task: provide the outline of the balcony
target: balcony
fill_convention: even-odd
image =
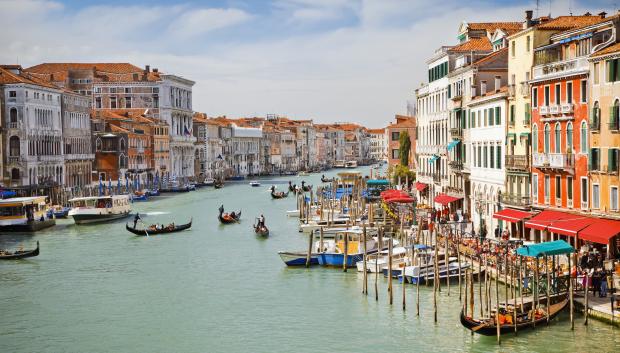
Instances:
[[[554,153],[533,153],[532,165],[537,168],[562,169],[574,169],[574,154]]]
[[[95,155],[91,153],[85,153],[83,154],[64,154],[65,160],[93,160],[95,157]]]
[[[22,162],[25,160],[20,156],[9,156],[8,159],[8,163],[11,164],[17,164]]]
[[[450,186],[448,186],[444,188],[445,191],[448,195],[456,197],[461,197],[461,198],[465,197],[465,194],[462,188],[458,187]]]
[[[22,123],[20,122],[11,122],[8,124],[8,128],[11,129],[21,129],[22,127]]]
[[[506,194],[501,194],[501,197],[500,202],[504,204],[513,206],[522,207],[529,207],[531,204],[531,198],[528,196],[521,195],[517,194],[512,194],[504,193]]]
[[[545,115],[549,114],[549,107],[547,106],[540,106],[539,109],[539,114],[541,115]]]
[[[506,169],[520,171],[529,171],[529,162],[528,157],[530,156],[522,155],[506,155],[505,158],[505,165]]]
[[[462,161],[451,161],[450,160],[449,165],[453,170],[461,170],[463,169],[463,165]]]
[[[181,143],[194,143],[196,140],[196,138],[192,136],[177,135],[173,135],[170,137],[170,141],[172,142]]]
[[[560,105],[552,105],[550,106],[549,107],[549,113],[552,114],[560,114],[561,110]]]
[[[455,137],[458,138],[462,138],[463,134],[463,129],[459,127],[454,127],[456,128],[450,128],[450,133],[453,138]]]
[[[516,92],[515,84],[511,84],[509,85],[508,86],[508,96],[511,97],[511,98],[515,96],[515,90]]]
[[[577,74],[583,72],[587,72],[589,69],[587,58],[586,56],[567,60],[555,61],[534,66],[533,71],[532,79],[538,80],[539,79],[548,79],[573,74]],[[559,56],[544,58],[535,57],[535,62],[552,61],[559,58]],[[535,56],[539,56],[539,54],[545,50],[540,51],[536,51]]]
[[[520,85],[520,94],[524,97],[529,97],[530,95],[530,88],[528,83],[526,82],[521,82]]]
[[[571,103],[561,104],[561,111],[563,114],[567,114],[572,113],[574,109],[574,105]]]

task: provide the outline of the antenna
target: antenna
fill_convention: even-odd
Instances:
[[[549,0],[549,17],[551,17],[551,0]]]
[[[569,14],[571,16],[573,15],[572,10],[572,1],[570,0],[568,0]]]
[[[536,17],[540,17],[539,14],[539,0],[536,0]]]

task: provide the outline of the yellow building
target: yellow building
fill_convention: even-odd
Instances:
[[[545,17],[532,19],[532,11],[526,11],[526,17],[523,23],[523,30],[508,37],[509,44],[508,63],[509,101],[506,143],[506,191],[502,196],[502,206],[525,210],[530,209],[531,201],[530,197],[531,183],[531,175],[530,171],[531,163],[531,90],[528,82],[531,78],[531,72],[534,60],[534,48],[548,44],[552,34],[579,27],[600,21],[599,16],[562,16],[552,19]]]
[[[592,55],[589,60],[591,82],[590,97],[589,97],[591,116],[589,136],[590,140],[589,168],[590,182],[590,196],[592,213],[602,214],[606,216],[620,216],[618,196],[620,184],[619,170],[620,132],[620,58],[620,43],[616,43]]]

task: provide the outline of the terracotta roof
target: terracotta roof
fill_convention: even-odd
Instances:
[[[506,55],[507,57],[508,49],[509,48],[503,48],[501,49],[491,53],[490,54],[483,57],[475,62],[474,65],[478,65],[483,64],[496,58],[499,56]]]
[[[458,52],[465,51],[463,52],[474,51],[488,51],[492,50],[492,46],[489,39],[485,36],[480,38],[472,38],[465,42],[450,48],[450,51],[454,51]]]
[[[145,70],[129,63],[43,63],[24,70],[44,80],[57,82],[66,80],[68,76],[69,71],[92,71],[95,78],[106,78],[101,81],[124,82],[136,81],[134,75],[138,74],[138,81],[143,81],[146,76],[147,81],[156,81],[160,80],[159,76],[161,73],[150,70],[145,76]]]
[[[566,30],[589,26],[612,19],[614,16],[603,18],[596,16],[585,16],[560,16],[558,17],[538,25],[536,28],[540,30]]]
[[[0,65],[0,84],[12,84],[19,83],[36,85],[41,86],[48,88],[59,89],[58,87],[49,83],[32,76],[27,73],[22,72],[19,74],[15,74],[9,70],[17,70],[22,67],[18,65]]]
[[[508,34],[514,33],[522,29],[522,22],[477,22],[473,23],[467,23],[468,29],[473,30],[485,30],[488,32],[493,32],[497,29],[501,29]]]
[[[388,130],[390,128],[407,128],[411,127],[412,128],[416,126],[416,122],[414,117],[407,116],[401,115],[397,115],[395,116],[396,122],[392,123],[388,126]]]
[[[590,57],[598,57],[616,53],[620,52],[620,43],[616,43],[612,45],[592,54]]]
[[[376,129],[368,129],[368,133],[373,134],[383,134],[385,132],[385,128],[378,128]]]

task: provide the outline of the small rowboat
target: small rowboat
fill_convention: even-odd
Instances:
[[[475,319],[465,316],[465,313],[461,309],[460,318],[461,324],[472,331],[483,335],[492,336],[497,334],[497,326],[494,318],[480,319]],[[536,315],[536,319],[532,320],[532,310],[528,310],[524,313],[517,316],[516,322],[517,332],[527,328],[546,326],[541,324],[546,323],[547,319],[546,312],[541,315]],[[549,320],[554,318],[568,305],[568,299],[564,298],[564,299],[550,306],[549,311]],[[502,323],[500,326],[500,332],[502,335],[508,333],[515,332],[515,323]]]
[[[256,225],[254,225],[254,228],[256,235],[267,237],[265,236],[269,236],[269,229],[265,226],[260,227]]]
[[[172,233],[182,231],[190,228],[192,224],[193,219],[190,219],[190,222],[186,224],[176,225],[175,224],[173,228],[169,226],[162,229],[151,228],[145,229],[139,229],[133,228],[126,224],[126,229],[130,232],[139,236],[148,236],[160,234]]]
[[[37,240],[37,245],[35,249],[34,250],[20,251],[9,252],[9,251],[0,250],[0,260],[10,260],[21,259],[30,257],[34,257],[39,255],[39,243]]]

